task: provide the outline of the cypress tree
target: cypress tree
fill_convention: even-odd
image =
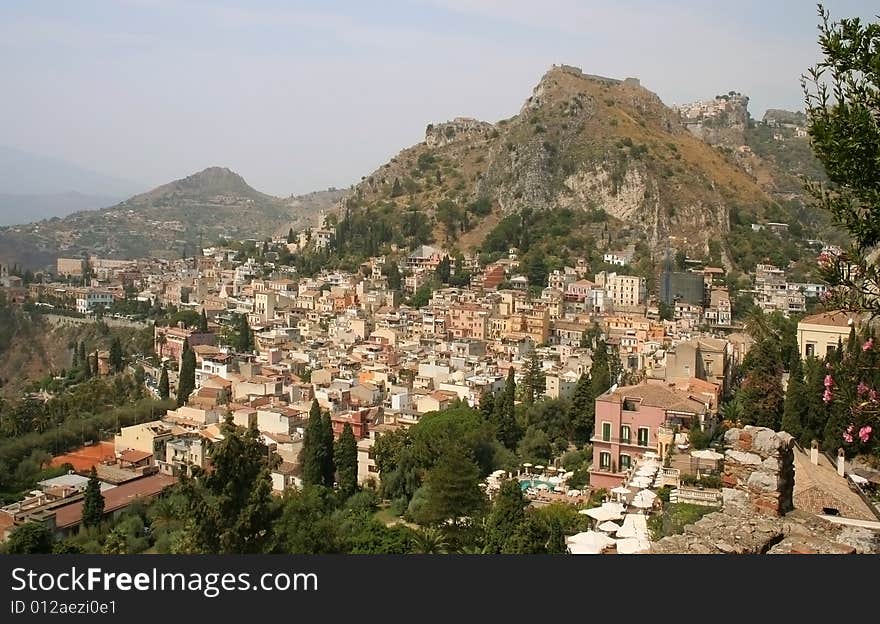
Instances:
[[[542,369],[540,360],[538,358],[537,352],[533,349],[527,362],[525,374],[523,382],[524,388],[524,399],[527,404],[532,404],[542,396],[543,396],[546,390],[546,376]]]
[[[497,554],[502,552],[504,544],[525,520],[525,509],[529,503],[524,497],[518,479],[505,479],[502,483],[486,522],[486,546],[489,553]]]
[[[165,400],[169,398],[170,394],[169,382],[167,369],[163,363],[161,373],[158,385],[158,391],[161,399]]]
[[[323,425],[320,407],[316,399],[314,399],[311,406],[307,423],[305,429],[302,446],[299,457],[303,485],[320,485],[324,483],[324,474],[320,450],[323,438]]]
[[[612,384],[610,365],[610,360],[606,342],[601,338],[597,340],[596,347],[593,352],[590,374],[592,394],[594,398],[599,396],[608,391]]]
[[[199,319],[198,328],[200,332],[208,332],[208,320],[206,314],[205,309],[203,308]]]
[[[84,495],[82,517],[82,523],[83,527],[99,526],[103,518],[105,502],[100,489],[100,485],[94,465],[91,470],[89,478]]]
[[[491,391],[487,391],[480,397],[479,408],[484,420],[488,422],[492,422],[495,408],[495,399],[494,395]]]
[[[335,481],[334,440],[331,417],[329,412],[325,412],[322,418],[320,456],[322,471],[322,478],[323,484],[327,487],[332,488]]]
[[[786,390],[783,415],[781,425],[782,430],[792,435],[796,439],[800,439],[807,411],[807,399],[801,363],[799,358],[792,358],[790,376]]]
[[[295,238],[294,233],[292,227],[291,227],[288,232],[287,237],[287,243],[291,243],[295,242]]]
[[[595,415],[595,396],[593,392],[593,385],[589,374],[583,373],[579,379],[572,397],[569,418],[572,434],[572,439],[576,445],[581,446],[587,443],[593,434]]]
[[[511,366],[509,370],[503,393],[499,401],[495,401],[495,416],[494,421],[498,438],[508,449],[515,450],[522,434],[515,417],[515,399],[516,387],[514,370]]]
[[[109,363],[112,371],[118,373],[122,371],[123,367],[123,351],[118,337],[114,337],[113,341],[112,341],[109,353]]]
[[[96,377],[100,375],[99,362],[99,357],[97,349],[92,356],[91,361],[91,365],[92,375]]]
[[[339,490],[347,498],[357,491],[357,443],[350,424],[346,423],[338,441],[336,442],[334,456],[335,464],[338,477]]]
[[[188,341],[185,340],[178,381],[177,405],[179,407],[184,405],[195,388],[195,377],[196,359],[194,351],[189,346]]]

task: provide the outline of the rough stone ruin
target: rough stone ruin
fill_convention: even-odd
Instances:
[[[683,534],[664,537],[652,545],[652,552],[658,554],[823,554],[880,553],[880,533],[871,529],[835,524],[810,513],[793,509],[794,469],[794,441],[789,434],[760,427],[748,426],[742,429],[730,429],[725,435],[726,448],[723,475],[723,507],[721,511],[709,513],[693,524],[686,526]]]

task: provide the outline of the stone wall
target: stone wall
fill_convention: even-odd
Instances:
[[[722,481],[725,486],[745,493],[751,509],[756,513],[767,516],[781,516],[793,509],[794,467],[794,439],[788,434],[761,427],[747,426],[742,429],[730,429],[725,434],[726,449]]]

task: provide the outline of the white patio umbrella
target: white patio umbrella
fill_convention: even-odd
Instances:
[[[567,538],[566,542],[572,554],[598,554],[607,548],[614,547],[616,543],[614,539],[603,533],[595,531],[586,531]]]
[[[568,479],[575,475],[573,471],[568,471],[570,472],[565,472],[562,476],[563,479]]]
[[[618,496],[618,500],[624,496],[631,493],[630,489],[623,486],[617,486],[611,490],[611,493]]]
[[[600,523],[612,520],[619,520],[623,515],[615,510],[602,507],[593,508],[579,511],[579,513],[590,517]]]
[[[621,526],[611,521],[606,521],[599,524],[597,528],[601,531],[609,533],[613,533],[620,529]]]
[[[643,489],[638,492],[634,498],[639,499],[644,499],[653,502],[657,498],[657,494],[652,491],[647,489]]]
[[[634,486],[638,488],[646,488],[651,486],[653,479],[646,477],[636,477],[631,481],[630,485]]]
[[[645,540],[632,537],[622,539],[616,539],[616,549],[618,554],[633,554],[646,552],[650,550],[650,543]]]
[[[653,477],[656,474],[657,470],[656,468],[642,467],[637,470],[636,475],[639,476]]]
[[[557,476],[552,476],[547,478],[547,481],[552,484],[558,484],[561,482],[561,478]]]
[[[653,503],[644,499],[634,498],[629,504],[633,506],[642,509],[646,509],[652,507]]]
[[[692,457],[709,461],[718,461],[724,459],[724,455],[710,449],[703,449],[701,450],[695,450],[690,453]]]
[[[538,490],[549,490],[549,486],[548,485],[544,483],[541,483],[536,486]]]
[[[564,488],[558,485],[554,487],[554,491],[556,492],[560,492],[560,493],[565,491]]]

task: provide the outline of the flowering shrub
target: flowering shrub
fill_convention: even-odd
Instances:
[[[843,353],[829,354],[826,364],[827,373],[824,379],[823,401],[830,407],[829,421],[826,430],[826,442],[829,433],[833,434],[833,429],[838,428],[837,435],[848,455],[877,452],[880,448],[877,431],[880,426],[880,396],[877,389],[880,385],[880,353],[871,334],[864,332],[859,337],[853,328]]]

